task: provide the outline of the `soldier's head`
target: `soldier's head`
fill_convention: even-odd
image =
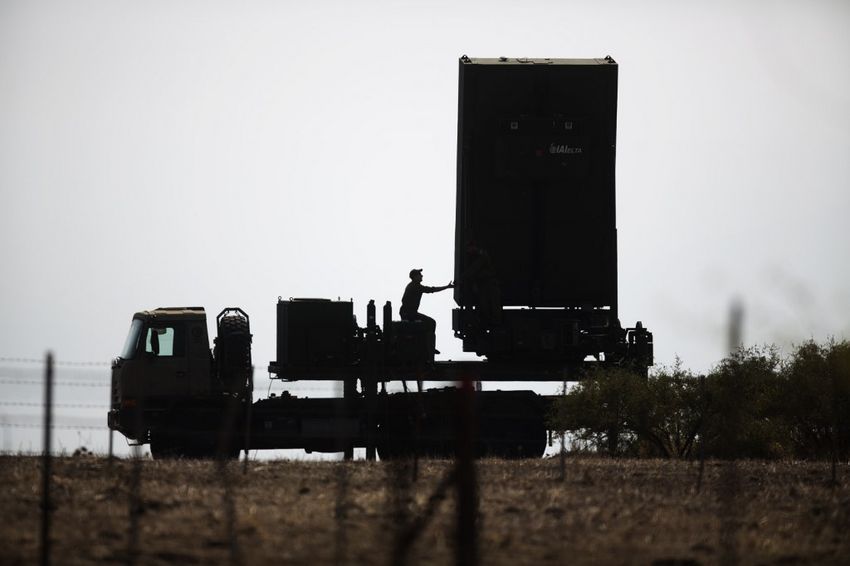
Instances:
[[[412,281],[421,282],[422,280],[422,269],[412,269],[409,274],[409,276]]]

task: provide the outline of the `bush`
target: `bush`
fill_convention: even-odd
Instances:
[[[652,372],[646,380],[644,393],[631,417],[631,429],[652,448],[649,455],[667,457],[688,457],[693,451],[696,439],[705,419],[705,409],[700,379],[682,367],[681,361],[677,359],[671,368],[661,367]]]
[[[850,457],[850,343],[831,341],[824,346],[809,341],[799,347],[784,361],[773,347],[742,349],[724,359],[704,377],[697,377],[683,368],[679,360],[671,367],[658,367],[645,378],[621,368],[595,370],[554,403],[550,423],[552,429],[570,431],[581,445],[589,449],[614,455],[689,457],[700,447],[706,457],[727,458],[824,458],[833,456],[844,459]]]
[[[682,457],[690,454],[703,416],[697,378],[683,369],[678,361],[672,368],[661,368],[645,378],[624,368],[600,369],[593,372],[555,403],[551,423],[554,429],[571,431],[579,442],[591,449],[615,455]]]
[[[610,455],[635,452],[635,439],[629,428],[629,415],[642,393],[639,381],[635,374],[624,369],[616,368],[594,371],[556,402],[551,420],[554,429],[571,431],[578,441],[590,449],[598,452],[607,451]]]
[[[787,442],[787,431],[781,408],[781,361],[776,348],[740,349],[723,360],[705,378],[704,404],[706,415],[699,436],[706,456],[722,458],[771,458],[785,455]]]
[[[850,453],[850,343],[829,341],[824,347],[810,341],[798,346],[785,368],[781,408],[787,423],[793,456],[800,458],[825,458],[834,455],[846,459]]]

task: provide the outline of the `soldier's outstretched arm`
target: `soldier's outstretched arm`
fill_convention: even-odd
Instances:
[[[422,291],[425,293],[434,293],[442,291],[453,287],[454,286],[452,282],[448,282],[450,283],[444,286],[436,287],[422,286]]]

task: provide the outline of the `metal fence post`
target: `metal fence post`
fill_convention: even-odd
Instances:
[[[245,421],[244,425],[245,429],[244,444],[244,452],[243,475],[247,474],[250,449],[251,421],[252,417],[253,394],[254,384],[254,369],[252,365],[248,386],[248,395],[245,414]]]
[[[740,561],[738,546],[738,533],[740,525],[740,518],[743,514],[738,498],[741,488],[736,459],[726,461],[720,472],[719,482],[721,491],[720,496],[721,512],[720,523],[720,534],[718,563],[724,566],[736,566]]]
[[[560,481],[564,482],[566,478],[566,447],[565,442],[566,434],[566,430],[559,431],[560,441],[559,461],[560,467]],[[562,400],[566,397],[567,391],[567,382],[565,379],[562,384]]]
[[[44,412],[44,429],[42,463],[42,516],[40,536],[41,551],[40,562],[44,566],[50,563],[50,526],[51,504],[50,492],[51,476],[51,452],[53,373],[53,354],[48,352],[46,358]]]
[[[226,533],[229,551],[229,563],[235,565],[242,564],[241,550],[239,546],[236,529],[236,509],[229,463],[232,454],[238,457],[239,450],[233,449],[238,437],[236,433],[239,421],[240,399],[236,397],[229,397],[225,407],[225,413],[217,445],[214,452],[218,474],[221,480],[223,489],[222,502],[225,511]]]
[[[137,400],[134,417],[135,425],[136,444],[132,445],[131,454],[132,462],[130,472],[130,483],[128,491],[129,515],[127,557],[127,564],[134,564],[138,561],[139,550],[138,546],[139,534],[139,522],[142,511],[142,502],[140,492],[141,488],[142,456],[142,446],[147,438],[147,432],[144,421],[144,410],[146,402],[145,394],[141,394]]]
[[[114,452],[113,447],[114,441],[113,437],[115,432],[111,429],[109,429],[108,434],[108,462],[110,467],[112,466],[114,458]]]
[[[457,530],[456,565],[461,566],[471,566],[477,564],[477,496],[474,457],[474,387],[470,378],[465,376],[461,385],[459,409],[458,446],[456,463],[457,477]]]
[[[705,462],[705,433],[704,435],[706,404],[705,375],[700,375],[699,377],[700,395],[701,399],[700,403],[703,414],[699,432],[699,445],[698,449],[699,461],[699,471],[696,493],[700,492],[704,476]]]

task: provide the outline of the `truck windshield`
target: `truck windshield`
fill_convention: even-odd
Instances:
[[[141,320],[137,319],[133,319],[131,325],[130,330],[120,355],[121,359],[132,359],[136,353],[143,325]]]

